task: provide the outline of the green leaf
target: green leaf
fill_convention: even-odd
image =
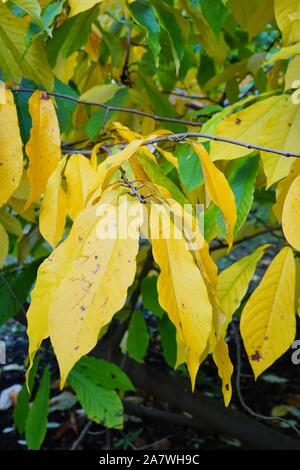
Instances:
[[[140,363],[146,354],[149,342],[149,335],[147,329],[146,323],[142,312],[138,310],[133,312],[130,322],[128,331],[127,348],[128,356]]]
[[[181,33],[180,25],[179,26],[173,9],[168,5],[166,3],[159,0],[153,0],[151,2],[155,9],[157,17],[161,27],[165,29],[170,39],[171,46],[172,50],[177,73],[180,68],[180,63],[183,57],[184,53],[183,43],[184,43]]]
[[[234,235],[236,235],[243,225],[251,209],[253,203],[256,178],[259,167],[259,156],[254,156],[250,157],[246,157],[230,162],[231,163],[228,168],[228,181],[234,193],[237,210],[237,220],[234,229]],[[218,227],[222,234],[226,235],[226,230],[221,213],[219,210],[217,221]]]
[[[5,210],[4,209],[0,209],[0,224],[4,227],[6,231],[16,236],[17,237],[21,237],[23,233],[22,232],[22,225],[18,219],[18,218],[13,215]]]
[[[79,372],[84,375],[91,380],[94,384],[110,390],[133,391],[134,387],[132,383],[126,374],[115,364],[111,362],[102,359],[98,359],[91,357],[83,356],[76,365],[75,369]]]
[[[150,276],[143,279],[141,285],[141,290],[144,308],[155,314],[158,318],[162,318],[164,312],[160,305],[158,301],[157,280],[157,276]]]
[[[160,336],[163,349],[163,354],[166,361],[170,367],[174,368],[176,361],[177,352],[176,337],[176,329],[173,323],[171,322],[165,313],[162,318],[157,320],[157,325]]]
[[[135,21],[147,32],[147,41],[150,48],[153,54],[156,65],[158,65],[158,58],[161,48],[159,41],[160,27],[158,22],[153,8],[151,4],[148,0],[139,0],[133,2],[129,4],[129,8]]]
[[[59,28],[54,31],[52,40],[48,42],[47,50],[49,62],[53,68],[54,67],[59,53],[66,58],[86,44],[90,33],[92,23],[96,20],[98,13],[98,7],[97,5],[93,8],[83,12],[65,21]]]
[[[51,386],[49,369],[47,366],[44,370],[42,378],[36,395],[31,407],[30,407],[26,423],[25,431],[25,435],[28,449],[33,450],[39,450],[46,434],[47,424],[48,409],[50,394],[50,384]]]
[[[148,157],[141,152],[137,153],[137,158],[139,162],[143,167],[143,169],[152,182],[161,186],[163,186],[169,190],[176,201],[180,203],[181,205],[188,204],[188,200],[180,190],[175,183],[164,174],[161,168],[157,165]]]
[[[25,431],[27,417],[28,417],[29,410],[30,394],[26,385],[26,383],[24,383],[20,392],[18,395],[17,400],[16,406],[13,413],[13,418],[17,429],[20,434]],[[34,381],[39,363],[39,356],[36,356],[33,366],[30,371],[28,384],[29,386],[29,390],[32,390]]]
[[[93,383],[89,377],[78,371],[75,367],[69,375],[68,382],[75,392],[78,399],[88,417],[97,423],[100,423],[109,428],[122,428],[123,422],[123,407],[119,395],[113,390],[108,390]]]
[[[3,270],[0,274],[0,296],[1,300],[0,311],[0,325],[4,324],[11,317],[21,312],[21,309],[24,304],[36,277],[37,270],[42,260],[37,260],[33,262],[20,267],[12,266]]]
[[[207,0],[202,0],[201,5],[202,11],[205,18],[216,35],[217,37],[221,30],[222,26],[226,20],[229,14],[229,12],[222,1],[223,0],[213,0],[215,1]]]
[[[11,2],[15,5],[19,7],[27,14],[39,25],[41,29],[45,28],[41,19],[41,8],[39,4],[38,0],[11,0]]]
[[[187,191],[189,192],[201,186],[204,182],[201,164],[198,156],[191,146],[187,144],[178,145],[178,149],[175,154],[179,157],[179,175]]]
[[[91,117],[88,121],[86,128],[88,136],[92,140],[96,138],[103,128],[106,123],[116,120],[116,115],[119,113],[115,111],[108,113],[105,109],[99,108]],[[128,95],[128,88],[120,88],[116,93],[110,100],[108,100],[106,104],[113,106],[123,106],[126,99]]]
[[[27,49],[26,44],[26,35],[28,27],[27,23],[21,18],[13,15],[3,3],[0,3],[0,60],[2,72],[6,81],[11,80],[15,82],[24,77],[31,79],[37,84],[44,86],[47,90],[52,90],[54,82],[54,78],[45,53],[42,42],[42,38],[37,38],[32,41]]]

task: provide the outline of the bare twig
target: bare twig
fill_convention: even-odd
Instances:
[[[269,422],[280,422],[284,423],[290,427],[295,431],[298,436],[300,436],[300,430],[292,423],[290,421],[280,417],[266,416],[256,412],[248,405],[246,404],[243,396],[241,390],[241,385],[240,381],[241,375],[241,350],[239,333],[236,325],[232,321],[232,327],[236,344],[237,357],[236,372],[236,389],[239,400],[243,408],[252,416],[259,419]]]
[[[77,450],[81,443],[91,427],[93,423],[91,420],[89,420],[83,429],[78,437],[74,442],[72,445],[70,450]]]

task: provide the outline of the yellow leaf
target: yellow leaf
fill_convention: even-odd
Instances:
[[[31,302],[27,314],[27,318],[28,326],[27,333],[29,340],[29,353],[30,365],[27,371],[27,379],[32,366],[34,357],[43,340],[49,337],[49,323],[48,319],[51,300],[58,288],[65,273],[69,268],[74,259],[79,258],[84,242],[91,232],[91,225],[93,228],[96,220],[97,207],[93,206],[81,212],[74,222],[70,233],[64,242],[60,244],[40,266],[38,270],[36,283],[31,295]],[[114,202],[118,194],[114,192],[112,192],[103,197],[105,203],[110,203]]]
[[[122,308],[126,300],[128,287],[133,283],[136,269],[136,257],[139,246],[139,223],[135,224],[133,236],[111,236],[105,239],[98,239],[97,234],[97,226],[100,220],[96,216],[94,208],[88,208],[80,213],[76,221],[89,212],[90,218],[84,222],[90,227],[88,232],[83,238],[79,226],[74,233],[78,238],[82,238],[80,250],[64,270],[62,279],[52,299],[49,310],[49,317],[50,337],[60,366],[61,384],[63,386],[71,369],[81,356],[88,353],[96,345],[100,329],[110,322],[114,314]],[[126,217],[121,216],[124,207],[117,211],[115,221],[121,232],[127,227]],[[120,197],[119,206],[124,198],[127,203],[129,210],[139,205],[131,196],[125,195]]]
[[[68,212],[71,218],[74,220],[76,216],[85,206],[89,195],[94,188],[95,190],[96,172],[87,158],[80,154],[72,154],[69,159],[66,167],[65,174],[67,181]]]
[[[49,178],[46,187],[43,200],[40,208],[39,225],[40,232],[45,240],[53,247],[55,247],[61,239],[63,235],[65,225],[67,209],[67,197],[62,186],[62,174],[66,161],[66,156],[59,163],[54,171]]]
[[[9,239],[7,234],[5,230],[1,224],[0,225],[0,268],[4,267],[3,266],[3,264],[8,254],[9,244]]]
[[[290,96],[284,96],[279,106],[273,109],[272,115],[264,125],[260,135],[260,144],[264,146],[270,147],[287,152],[292,152],[296,153],[300,152],[299,134],[300,132],[300,106],[292,103]],[[280,156],[270,153],[263,152],[262,155],[264,169],[267,179],[267,188],[276,182],[288,175],[295,158]]]
[[[284,202],[291,185],[295,179],[300,173],[300,159],[296,158],[296,159],[291,168],[289,175],[284,179],[277,184],[276,191],[276,202],[273,206],[273,211],[278,220],[282,220],[282,213]]]
[[[294,43],[300,40],[300,19],[296,17],[293,17],[293,14],[300,12],[300,0],[275,0],[275,15],[277,23],[279,27],[282,32],[284,43],[285,45],[289,45]]]
[[[234,113],[227,117],[217,125],[214,131],[216,135],[254,144],[258,144],[262,128],[265,123],[272,115],[276,106],[281,103],[284,97],[280,96],[275,96],[263,100],[252,105],[241,111]],[[211,145],[210,155],[213,160],[218,160],[222,159],[227,160],[238,158],[253,152],[253,150],[222,142],[212,142]]]
[[[285,89],[287,90],[289,89],[298,87],[300,84],[299,80],[300,74],[300,56],[296,56],[291,62],[289,62],[287,70],[285,77]],[[298,85],[295,84],[295,82],[298,82]]]
[[[151,240],[154,258],[160,268],[160,273],[158,281],[158,289],[159,301],[162,307],[168,314],[170,319],[175,326],[180,343],[185,345],[186,359],[193,389],[195,385],[196,376],[201,360],[201,356],[207,345],[212,326],[212,309],[205,284],[200,271],[196,265],[181,231],[171,219],[169,210],[164,206],[153,204],[150,211],[150,224]],[[170,226],[170,234],[167,233]]]
[[[222,380],[222,389],[225,407],[229,405],[231,399],[232,393],[231,377],[233,372],[233,366],[229,356],[228,346],[223,337],[222,336],[219,340],[213,353],[213,359],[218,369],[219,376]]]
[[[265,64],[266,65],[273,62],[282,60],[286,60],[293,56],[294,56],[300,53],[300,43],[296,44],[295,44],[288,47],[283,47],[277,52],[272,55],[269,60],[266,61]]]
[[[295,263],[291,247],[285,247],[280,252],[272,261],[259,285],[249,299],[243,311],[241,318],[241,333],[252,369],[256,378],[269,367],[289,348],[294,339],[296,330],[295,309],[294,303],[295,295]]]
[[[5,104],[0,104],[0,139],[1,143],[0,164],[0,179],[1,183],[0,192],[0,207],[8,201],[8,200],[17,188],[21,179],[23,168],[23,160],[22,143],[19,130],[17,113],[12,94],[9,90],[6,90],[6,100]]]
[[[35,221],[35,212],[33,207],[32,205],[29,209],[25,211],[24,208],[26,201],[13,197],[9,199],[9,204],[14,211],[18,214],[24,219],[31,223]]]
[[[211,160],[210,157],[202,145],[192,142],[192,145],[200,158],[205,180],[205,187],[211,199],[220,209],[227,224],[227,241],[230,249],[233,242],[233,231],[237,216],[234,195],[224,175],[214,164]]]
[[[66,58],[63,55],[61,51],[60,51],[56,60],[55,66],[53,70],[56,77],[62,82],[67,84],[69,81],[73,76],[75,69],[77,65],[78,53],[78,51],[73,52],[71,55]]]
[[[74,16],[75,15],[91,8],[97,4],[102,2],[104,0],[69,0],[69,4],[71,8],[70,16]]]
[[[54,106],[51,100],[42,92],[37,90],[32,95],[29,101],[29,109],[32,120],[32,126],[30,134],[30,138],[26,146],[26,152],[29,159],[29,165],[27,173],[31,186],[30,194],[25,207],[25,211],[44,191],[48,179],[56,167],[61,156],[61,149],[60,132],[57,118]]]
[[[264,254],[264,247],[259,247],[255,252],[242,258],[225,269],[221,272],[218,278],[217,291],[217,296],[222,306],[223,310],[226,315],[226,320],[222,328],[223,334],[226,334],[227,327],[231,320],[234,313],[239,307],[245,295],[256,268],[257,264]]]
[[[100,102],[105,103],[114,97],[114,96],[121,88],[121,87],[115,84],[106,84],[102,85],[98,85],[93,87],[81,94],[80,99],[90,101],[96,101]]]
[[[1,79],[0,81],[0,103],[1,105],[6,104],[6,90],[5,81],[4,83]]]
[[[290,244],[298,251],[300,251],[300,239],[299,235],[300,223],[300,174],[295,179],[291,185],[284,202],[282,216],[282,226],[284,234],[289,244]]]

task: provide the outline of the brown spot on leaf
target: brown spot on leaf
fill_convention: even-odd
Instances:
[[[75,351],[79,349],[79,345],[78,345],[74,347],[74,349]]]
[[[235,124],[238,125],[240,125],[242,121],[241,120],[240,118],[236,118]]]
[[[229,391],[229,384],[225,384],[225,387],[226,391]]]
[[[256,361],[259,362],[262,358],[262,357],[258,350],[256,350],[254,354],[251,355],[251,359],[252,361]]]

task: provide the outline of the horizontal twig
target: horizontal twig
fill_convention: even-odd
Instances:
[[[186,132],[182,133],[172,134],[161,136],[145,141],[145,145],[153,145],[164,141],[168,141],[181,142],[187,139],[194,138],[203,138],[209,140],[226,143],[233,145],[237,145],[248,149],[262,151],[269,153],[272,153],[286,157],[293,157],[300,158],[300,154],[291,152],[287,152],[280,150],[272,148],[254,144],[249,143],[237,140],[205,133],[197,132]],[[69,148],[63,148],[64,153],[77,153],[85,155],[90,155],[92,151],[90,150],[73,150]],[[119,147],[123,148],[127,145],[123,143],[117,143],[114,145]],[[101,152],[101,147],[98,151]]]
[[[179,142],[189,138],[196,137],[214,141],[221,142],[244,147],[253,150],[263,151],[268,153],[272,153],[286,157],[293,157],[300,158],[300,154],[291,152],[288,152],[272,148],[245,142],[225,137],[199,132],[187,132],[183,133],[172,134],[158,137],[145,142],[145,145],[148,145],[162,142],[168,140]],[[112,106],[100,102],[83,100],[70,95],[63,94],[55,92],[44,92],[51,96],[76,102],[76,103],[97,106],[107,110],[108,112],[112,111],[116,111],[130,113],[150,118],[156,121],[160,121],[171,122],[186,125],[201,127],[201,123],[178,118],[161,116],[156,115],[132,108]],[[12,87],[10,90],[17,93],[32,93],[37,90],[30,88],[18,88]],[[91,150],[81,150],[81,151],[66,149],[62,149],[67,153],[79,153],[87,155],[91,154]],[[121,145],[124,146],[123,142]]]
[[[175,123],[188,126],[201,127],[203,124],[196,121],[187,120],[179,118],[165,116],[161,116],[149,113],[133,108],[129,108],[116,106],[112,106],[101,102],[85,100],[69,95],[56,92],[48,92],[47,90],[46,94],[60,99],[70,100],[79,104],[90,105],[99,107],[105,109],[109,112],[113,112],[115,111],[134,114],[153,119],[155,121]],[[32,93],[37,90],[30,88],[19,88],[13,87],[9,89],[15,93]]]

